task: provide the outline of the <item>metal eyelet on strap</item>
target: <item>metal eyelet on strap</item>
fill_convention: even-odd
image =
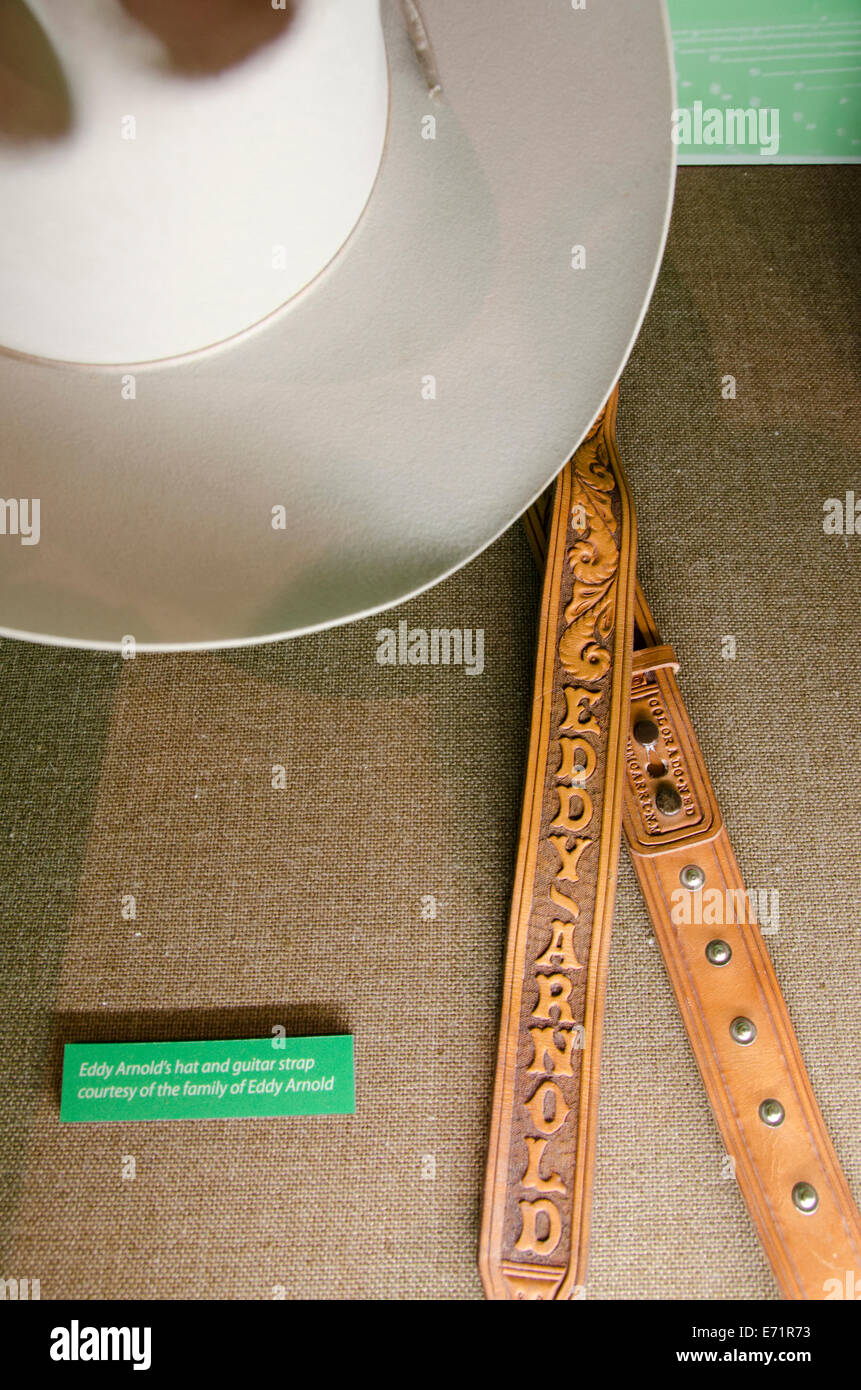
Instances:
[[[691,864],[686,866],[681,870],[680,879],[682,886],[692,891],[699,891],[704,887],[706,880],[706,876],[704,871],[699,865]]]
[[[785,1111],[783,1105],[777,1100],[773,1098],[764,1099],[758,1108],[759,1119],[767,1126],[775,1128],[782,1124],[785,1118]]]
[[[794,1204],[798,1210],[806,1214],[810,1214],[816,1211],[819,1203],[819,1198],[816,1190],[809,1182],[803,1181],[795,1184],[792,1190],[792,1197]]]
[[[757,1035],[756,1025],[750,1020],[740,1015],[731,1022],[729,1032],[734,1041],[743,1046],[752,1045]]]
[[[710,964],[717,966],[723,966],[729,963],[732,957],[732,949],[726,941],[719,939],[714,939],[708,943],[705,949],[705,955]]]

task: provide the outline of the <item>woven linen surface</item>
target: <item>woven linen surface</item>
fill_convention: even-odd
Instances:
[[[0,1276],[40,1278],[42,1298],[470,1298],[480,1296],[475,1257],[505,935],[525,759],[539,583],[519,524],[463,572],[390,616],[298,641],[234,653],[119,657],[0,644],[0,736],[2,740],[2,1008],[0,1012]],[[749,888],[779,894],[779,923],[768,941],[823,1111],[855,1196],[861,1193],[861,956],[858,919],[861,705],[857,675],[861,536],[824,534],[822,502],[861,488],[857,454],[858,173],[852,168],[682,169],[668,253],[652,306],[622,384],[620,444],[639,508],[641,575],[663,633],[683,660],[682,685]],[[728,1167],[624,851],[609,976],[588,1298],[774,1298],[777,1293]],[[356,1116],[61,1127],[57,1104],[63,1041],[263,1037],[278,1023],[294,1034],[350,1031],[357,1039]],[[378,666],[376,631],[403,618],[413,627],[483,629],[486,669]],[[136,920],[121,915],[122,895],[135,895]],[[274,766],[286,768],[286,790],[271,786]],[[736,399],[722,398],[725,377],[736,378]],[[122,1179],[127,1155],[136,1158],[135,1180]]]

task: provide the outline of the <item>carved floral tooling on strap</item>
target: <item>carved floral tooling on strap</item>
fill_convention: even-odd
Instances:
[[[587,534],[570,549],[568,559],[575,576],[574,592],[564,614],[568,626],[560,641],[559,660],[567,672],[581,681],[599,681],[606,673],[610,664],[610,654],[605,645],[613,629],[615,608],[614,589],[619,568],[618,523],[612,504],[616,486],[599,422],[575,456],[572,481],[571,513],[573,529]]]

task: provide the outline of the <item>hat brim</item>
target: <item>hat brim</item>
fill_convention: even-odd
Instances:
[[[423,0],[444,89],[442,102],[430,101],[396,5],[384,5],[392,94],[389,140],[372,200],[347,246],[311,288],[256,328],[202,354],[135,368],[135,401],[122,398],[123,368],[81,368],[0,355],[3,497],[40,498],[39,544],[0,537],[0,633],[43,642],[116,650],[130,634],[140,649],[171,650],[241,645],[293,636],[381,611],[427,588],[474,557],[531,504],[575,449],[617,380],[641,325],[663,253],[676,168],[670,128],[674,86],[669,29],[662,1],[575,11],[563,4],[527,5],[517,0]],[[428,114],[436,119],[436,139],[421,135]],[[575,268],[574,246],[585,247],[585,267]]]

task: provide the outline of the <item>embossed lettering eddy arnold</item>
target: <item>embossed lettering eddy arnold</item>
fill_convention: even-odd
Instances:
[[[602,417],[566,469],[557,490],[546,583],[556,591],[545,595],[539,650],[536,700],[542,715],[534,721],[510,935],[481,1252],[482,1274],[489,1293],[504,1297],[569,1298],[576,1295],[583,1276],[589,1214],[589,1180],[595,1109],[588,1100],[597,1083],[603,999],[603,959],[608,945],[620,829],[618,788],[622,775],[621,721],[626,721],[632,639],[630,619],[634,564],[634,524],[627,492],[608,445]],[[566,564],[552,563],[564,547]]]

